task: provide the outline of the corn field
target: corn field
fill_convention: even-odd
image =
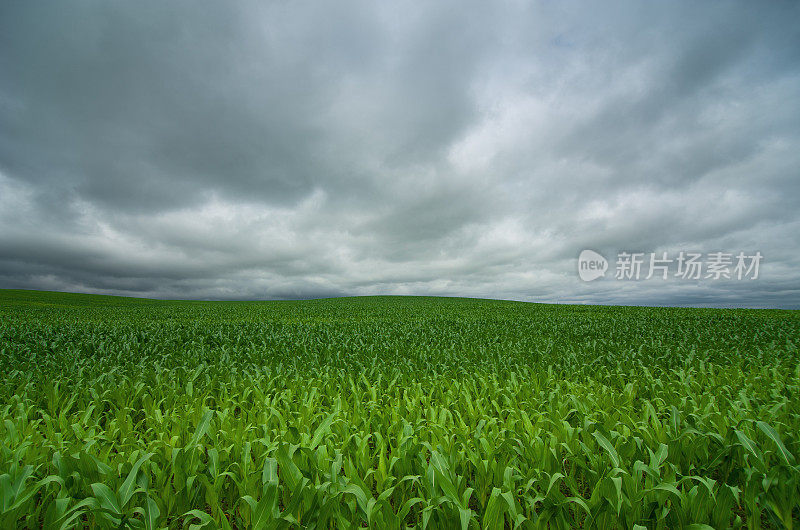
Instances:
[[[794,528],[800,519],[800,314],[791,311],[565,306],[448,298],[374,297],[286,302],[174,302],[26,291],[0,291],[0,528],[373,528],[377,529],[578,528]]]

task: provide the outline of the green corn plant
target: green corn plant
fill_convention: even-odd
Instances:
[[[0,526],[12,528],[366,528],[398,530],[409,528],[671,528],[796,528],[800,514],[800,398],[800,318],[796,312],[552,306],[483,300],[373,297],[277,303],[222,303],[154,301],[0,290]]]

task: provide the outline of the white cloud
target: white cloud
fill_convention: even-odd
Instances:
[[[702,5],[686,2],[632,6],[537,3],[465,6],[460,3],[397,7],[355,2],[328,9],[294,3],[268,6],[245,2],[234,7],[175,5],[39,8],[29,3],[5,7],[0,23],[0,156],[0,287],[43,288],[181,298],[288,298],[356,294],[438,294],[588,303],[708,304],[798,307],[800,235],[800,54],[796,48],[798,6]],[[602,251],[759,250],[766,256],[762,278],[753,283],[579,282],[574,261],[584,247]]]

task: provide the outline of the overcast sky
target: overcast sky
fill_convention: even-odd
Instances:
[[[800,2],[425,2],[1,2],[0,7],[0,287],[74,291],[164,298],[262,299],[374,294],[452,295],[537,301],[617,304],[800,307]],[[676,279],[615,279],[616,256],[623,251],[645,253],[642,278],[646,276],[650,251],[676,258],[680,251],[763,254],[757,279]],[[587,283],[578,278],[577,257],[583,248],[596,250],[610,260],[606,276]]]

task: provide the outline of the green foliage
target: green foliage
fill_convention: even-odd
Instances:
[[[800,318],[797,312],[783,311],[557,306],[468,299],[381,297],[284,302],[174,302],[24,291],[0,291],[0,528],[380,528],[792,528],[800,517]]]

